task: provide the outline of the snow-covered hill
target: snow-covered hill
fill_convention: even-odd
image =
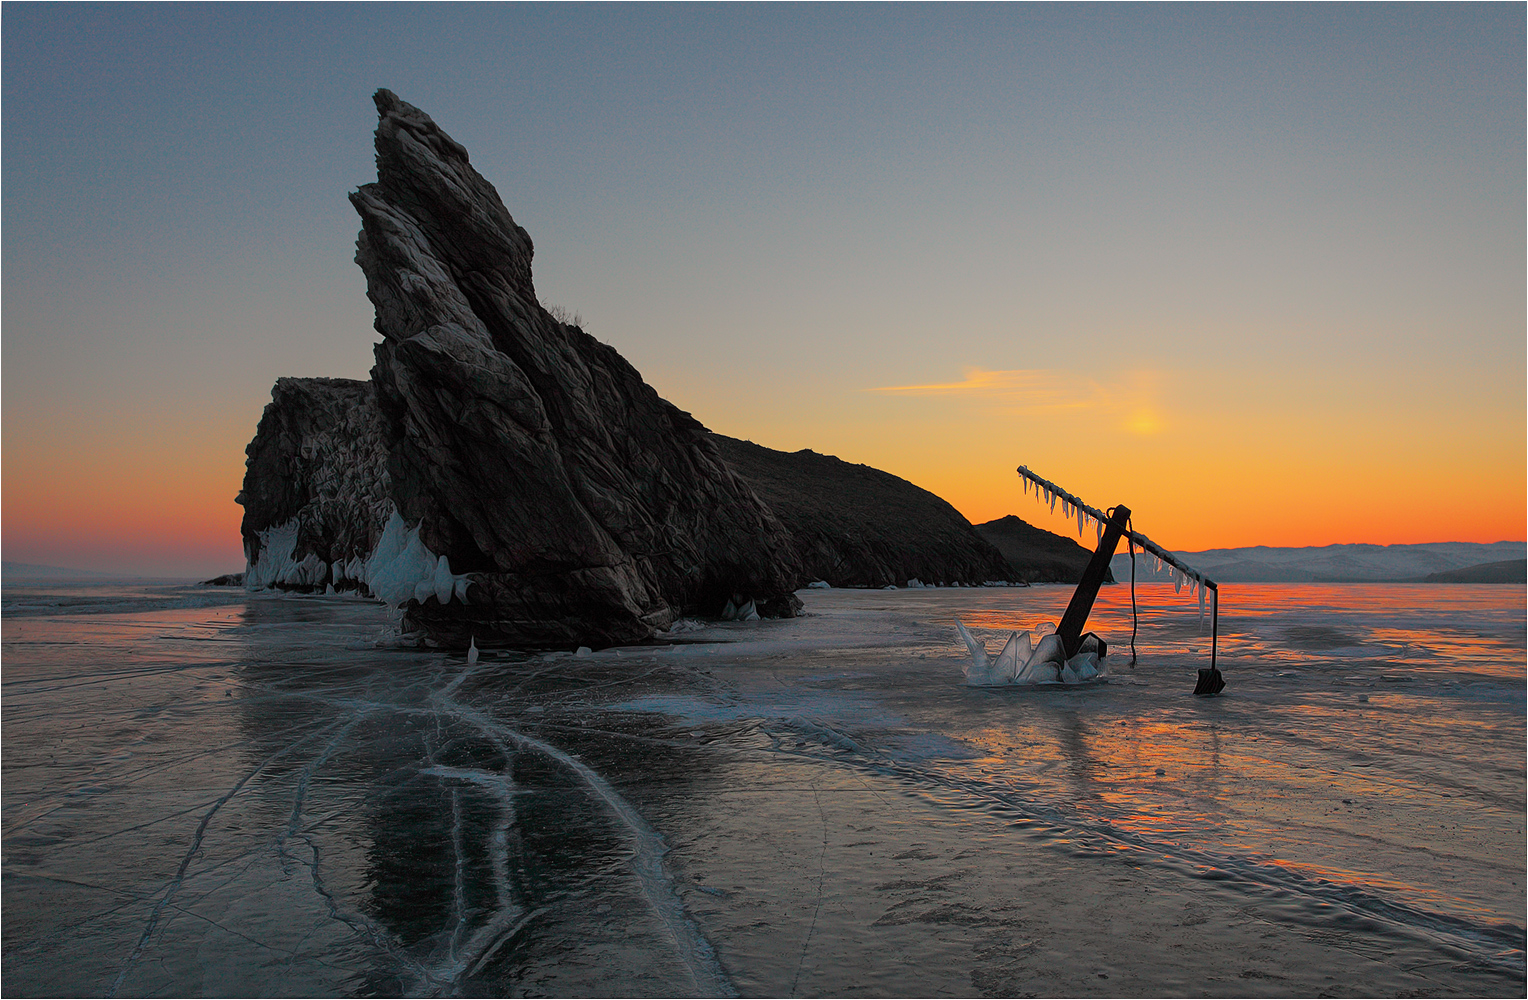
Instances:
[[[1369,544],[1338,544],[1318,547],[1280,548],[1263,546],[1207,550],[1199,552],[1174,552],[1191,566],[1217,582],[1398,581],[1420,580],[1430,574],[1499,561],[1524,558],[1528,543],[1515,541],[1490,543],[1453,542],[1380,546]],[[1169,571],[1154,572],[1155,559],[1137,553],[1136,580],[1166,582],[1172,579]],[[1124,553],[1115,556],[1111,566],[1116,581],[1130,580],[1129,555]]]

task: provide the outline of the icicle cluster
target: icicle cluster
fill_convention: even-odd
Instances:
[[[1050,513],[1054,513],[1059,502],[1063,515],[1068,520],[1076,520],[1079,540],[1084,537],[1086,529],[1090,524],[1094,526],[1096,535],[1095,543],[1101,541],[1104,525],[1100,512],[1084,504],[1079,500],[1057,489],[1034,476],[1027,468],[1021,467],[1026,497],[1032,483],[1038,497],[1049,506]]]
[[[1061,504],[1063,515],[1068,519],[1076,519],[1079,539],[1083,537],[1087,524],[1093,523],[1096,533],[1096,543],[1101,542],[1104,526],[1101,512],[1084,504],[1080,500],[1034,474],[1026,467],[1021,466],[1018,471],[1023,478],[1026,497],[1032,482],[1038,497],[1048,504],[1051,512],[1055,512],[1057,502]],[[1155,559],[1155,571],[1161,573],[1165,565],[1170,567],[1175,593],[1181,593],[1184,586],[1188,586],[1190,596],[1197,594],[1199,606],[1199,625],[1203,627],[1206,608],[1205,579],[1203,575],[1175,562],[1169,563],[1159,554],[1165,551],[1144,535],[1131,531],[1129,535]]]
[[[1188,587],[1190,597],[1197,595],[1199,610],[1199,626],[1203,626],[1206,609],[1206,593],[1205,578],[1200,572],[1180,566],[1167,563],[1158,555],[1151,553],[1154,561],[1154,571],[1159,573],[1166,569],[1170,571],[1175,594],[1181,593],[1183,588]]]

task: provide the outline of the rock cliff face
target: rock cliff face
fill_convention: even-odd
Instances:
[[[422,112],[383,89],[374,96],[381,120],[376,132],[377,180],[350,195],[362,222],[357,253],[382,337],[372,372],[387,457],[388,493],[401,520],[396,544],[411,569],[394,582],[416,582],[406,618],[451,641],[482,639],[533,645],[638,641],[667,626],[682,608],[717,614],[738,594],[777,614],[791,612],[802,576],[784,528],[722,462],[700,423],[662,399],[617,352],[575,327],[559,323],[539,305],[531,279],[532,242],[504,207],[493,187],[470,166],[467,153]]]
[[[1078,583],[1092,554],[1091,550],[1066,537],[1032,526],[1013,514],[977,525],[974,529],[1002,552],[1016,579],[1029,583],[1045,582]],[[1114,583],[1112,573],[1106,573],[1105,582]]]
[[[253,589],[272,587],[308,591],[327,588],[364,590],[364,563],[381,537],[390,512],[383,425],[369,382],[323,378],[285,378],[278,380],[247,452],[246,477],[237,501],[246,508],[241,527],[248,567],[244,583]]]
[[[723,457],[779,517],[792,534],[795,551],[809,577],[838,586],[901,586],[913,578],[925,583],[966,583],[1016,579],[999,551],[983,538],[959,512],[939,497],[889,473],[806,450],[787,453],[716,434],[711,435]]]
[[[446,644],[603,645],[647,640],[681,614],[788,616],[801,608],[792,591],[814,578],[840,586],[1016,580],[1004,557],[945,501],[892,475],[807,451],[788,454],[709,433],[694,418],[664,401],[616,351],[541,308],[531,280],[532,243],[458,145],[421,112],[384,90],[377,93],[377,180],[350,195],[363,224],[356,247],[381,335],[370,380],[281,379],[250,444],[243,493],[248,588],[357,589],[405,609],[405,623]]]

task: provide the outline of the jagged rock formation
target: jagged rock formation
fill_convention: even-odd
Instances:
[[[390,512],[383,427],[370,382],[324,378],[284,378],[277,380],[254,437],[246,450],[246,476],[237,501],[246,508],[241,527],[248,567],[244,584],[253,589],[272,587],[307,591],[364,588],[364,562],[377,546]]]
[[[974,530],[1001,551],[1016,578],[1028,583],[1047,582],[1077,584],[1092,554],[1091,550],[1066,537],[1033,526],[1014,515],[976,525]],[[1113,573],[1106,573],[1105,582],[1114,583]]]
[[[363,224],[356,247],[381,335],[370,380],[281,379],[249,448],[244,491],[245,586],[312,589],[353,587],[405,608],[405,622],[448,644],[601,645],[646,640],[682,614],[786,616],[801,609],[792,592],[812,578],[843,586],[1016,580],[1001,554],[943,500],[887,473],[806,451],[786,454],[716,435],[659,396],[615,350],[541,308],[531,280],[532,243],[458,145],[423,113],[384,90],[377,93],[377,180],[350,195]]]
[[[376,133],[377,180],[350,195],[362,222],[357,252],[381,335],[372,376],[384,429],[390,496],[409,535],[398,555],[415,568],[417,596],[408,602],[407,620],[464,646],[469,635],[518,644],[620,643],[646,639],[688,607],[715,614],[739,594],[776,613],[791,613],[801,575],[785,531],[768,509],[723,465],[700,423],[660,398],[615,350],[549,315],[539,304],[531,280],[532,239],[512,219],[492,186],[470,166],[467,153],[422,112],[382,89],[374,97],[381,118]],[[440,560],[433,578],[419,576],[431,558]]]
[[[787,453],[713,433],[720,454],[753,488],[791,532],[794,549],[808,576],[839,586],[902,586],[913,578],[925,583],[979,583],[1015,579],[1000,552],[978,534],[962,515],[941,498],[889,473],[806,450]]]

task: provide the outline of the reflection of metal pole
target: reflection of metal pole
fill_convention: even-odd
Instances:
[[[1126,525],[1130,515],[1129,509],[1121,505],[1115,508],[1106,523],[1106,527],[1057,628],[1057,635],[1063,645],[1065,657],[1069,659],[1077,653],[1081,643],[1082,631],[1108,569],[1119,540],[1126,532]]]

